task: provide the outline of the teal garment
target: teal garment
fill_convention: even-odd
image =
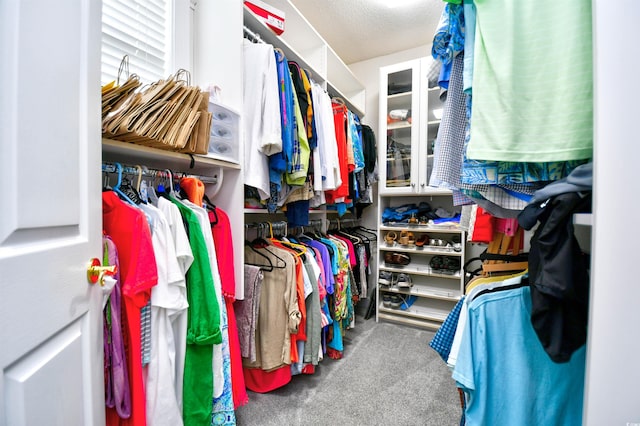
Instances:
[[[504,0],[475,0],[476,12],[475,52],[473,75],[473,103],[471,137],[467,153],[469,159],[526,162],[545,162],[577,160],[591,158],[593,151],[593,80],[591,3],[580,0],[555,1],[545,0],[535,2]]]
[[[212,419],[213,379],[213,344],[222,343],[222,335],[220,327],[220,308],[217,301],[207,249],[198,218],[195,213],[171,196],[170,200],[177,206],[186,224],[190,245],[194,256],[194,260],[186,275],[187,297],[189,305],[188,312],[187,341],[183,385],[183,417],[185,426],[192,426],[209,425]]]
[[[365,162],[363,148],[360,133],[358,130],[359,122],[359,118],[355,114],[348,110],[348,117],[347,121],[348,125],[348,129],[353,149],[355,164],[355,168],[352,173],[355,173],[364,170],[365,166]]]
[[[223,366],[225,381],[222,395],[218,398],[214,398],[213,403],[213,412],[211,426],[230,425],[236,425],[236,421],[234,408],[232,388],[231,366],[228,327],[228,316],[226,306],[224,303],[221,307],[223,311],[222,330],[223,340],[222,344]]]
[[[529,426],[550,425],[577,426],[582,424],[582,417],[586,350],[584,345],[573,354],[568,363],[554,363],[543,348],[531,323],[531,294],[528,285],[514,289],[505,289],[476,296],[467,306],[467,322],[464,328],[457,359],[452,376],[467,395],[467,404],[465,412],[466,425],[508,425]]]

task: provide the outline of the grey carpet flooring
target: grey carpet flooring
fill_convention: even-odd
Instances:
[[[441,359],[428,345],[434,333],[420,329],[383,322],[376,323],[374,319],[365,320],[360,315],[356,319],[356,328],[346,332],[344,358],[340,360],[323,359],[313,375],[294,376],[287,386],[266,394],[249,392],[249,403],[236,411],[238,426],[327,425],[379,425],[436,426],[460,425],[461,410],[458,394],[449,370]]]

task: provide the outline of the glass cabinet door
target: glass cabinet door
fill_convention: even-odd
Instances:
[[[427,88],[427,106],[428,110],[427,114],[426,137],[426,151],[427,163],[426,161],[425,179],[421,179],[420,186],[428,185],[433,167],[434,157],[434,150],[444,106],[441,97],[441,89],[437,86]]]
[[[386,71],[382,73],[381,102],[381,136],[386,138],[386,160],[379,165],[384,168],[382,183],[382,188],[388,192],[411,192],[415,188],[418,168],[417,161],[418,120],[419,92],[417,81],[419,74],[417,64],[412,61],[397,67],[387,67]]]

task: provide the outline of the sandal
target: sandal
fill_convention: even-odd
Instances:
[[[408,254],[393,252],[385,252],[384,259],[385,263],[393,265],[406,266],[411,262],[411,258]]]
[[[415,241],[415,245],[418,247],[421,247],[428,243],[429,239],[429,238],[428,234],[423,234]]]
[[[399,242],[402,245],[413,245],[415,242],[415,238],[413,233],[409,231],[403,230],[400,235]]]
[[[393,231],[391,231],[387,233],[384,238],[386,243],[389,245],[393,245],[397,238],[397,234]]]

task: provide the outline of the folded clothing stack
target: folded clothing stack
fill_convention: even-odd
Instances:
[[[390,222],[403,222],[407,223],[412,216],[417,218],[424,217],[432,220],[442,218],[437,213],[440,209],[434,212],[428,202],[422,202],[417,205],[415,204],[406,204],[394,207],[388,207],[384,209],[382,216],[383,223]]]

